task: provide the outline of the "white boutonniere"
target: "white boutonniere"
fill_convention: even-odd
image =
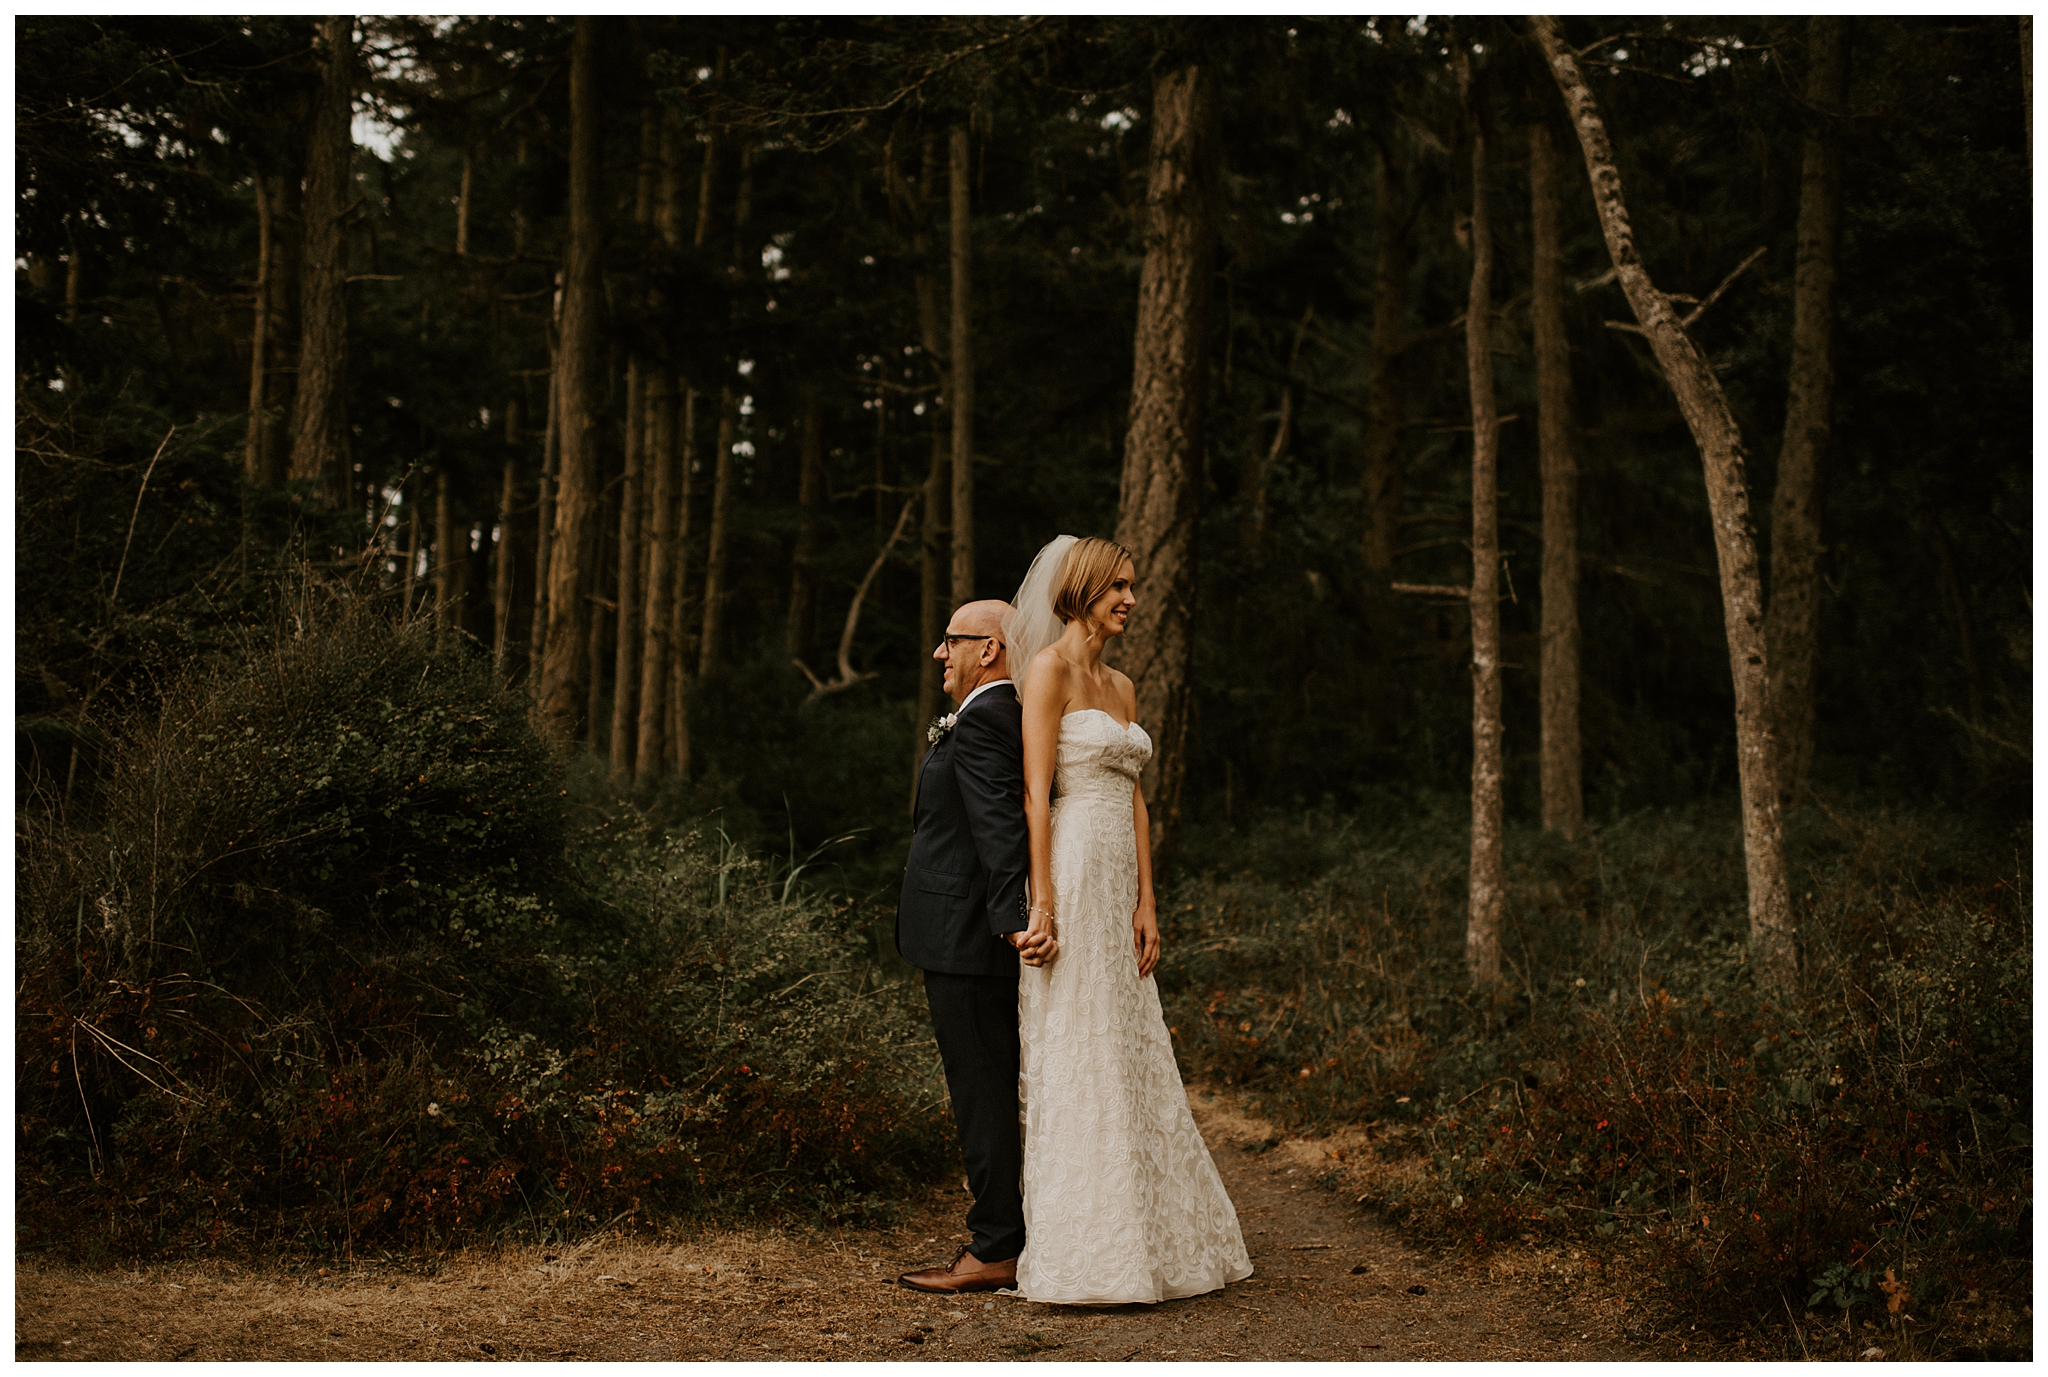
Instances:
[[[934,746],[951,731],[957,720],[958,713],[950,713],[934,719],[927,729],[927,745]]]

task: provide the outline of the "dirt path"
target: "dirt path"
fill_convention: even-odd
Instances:
[[[892,1284],[897,1273],[950,1257],[961,1240],[962,1193],[936,1191],[900,1229],[826,1234],[709,1233],[661,1243],[599,1239],[576,1249],[456,1254],[431,1278],[367,1264],[337,1275],[196,1263],[92,1274],[43,1269],[24,1259],[17,1273],[17,1358],[101,1360],[410,1359],[1050,1359],[1055,1360],[1622,1359],[1652,1356],[1621,1336],[1616,1305],[1581,1295],[1570,1255],[1526,1250],[1484,1269],[1424,1257],[1349,1199],[1317,1187],[1335,1145],[1281,1140],[1220,1097],[1198,1092],[1192,1102],[1239,1214],[1257,1274],[1221,1293],[1150,1307],[1053,1307],[1005,1297],[925,1297]]]

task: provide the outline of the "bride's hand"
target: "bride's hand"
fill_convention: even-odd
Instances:
[[[1157,966],[1161,951],[1161,938],[1153,899],[1147,896],[1141,898],[1133,915],[1134,939],[1138,963],[1138,974],[1141,979],[1149,977]]]

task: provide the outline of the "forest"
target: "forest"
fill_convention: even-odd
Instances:
[[[17,1150],[21,1239],[89,1255],[388,1246],[709,1217],[877,1218],[952,1150],[920,995],[889,939],[925,725],[947,708],[931,652],[954,605],[1007,595],[1057,533],[1111,535],[1138,553],[1141,611],[1117,652],[1160,750],[1146,774],[1167,955],[1158,975],[1186,1077],[1239,1088],[1290,1133],[1369,1125],[1382,1144],[1361,1196],[1441,1246],[1482,1251],[1537,1234],[1642,1265],[1648,1325],[1706,1324],[1795,1355],[1862,1321],[1954,1354],[2031,1293],[2031,22],[2022,17],[542,18],[48,16],[16,19]]]

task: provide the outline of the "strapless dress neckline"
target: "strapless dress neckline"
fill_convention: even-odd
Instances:
[[[1094,708],[1085,708],[1067,712],[1062,715],[1062,722],[1067,718],[1093,713],[1107,717],[1121,729],[1127,731],[1139,725],[1134,720],[1129,723],[1117,722],[1113,714],[1104,709]]]

